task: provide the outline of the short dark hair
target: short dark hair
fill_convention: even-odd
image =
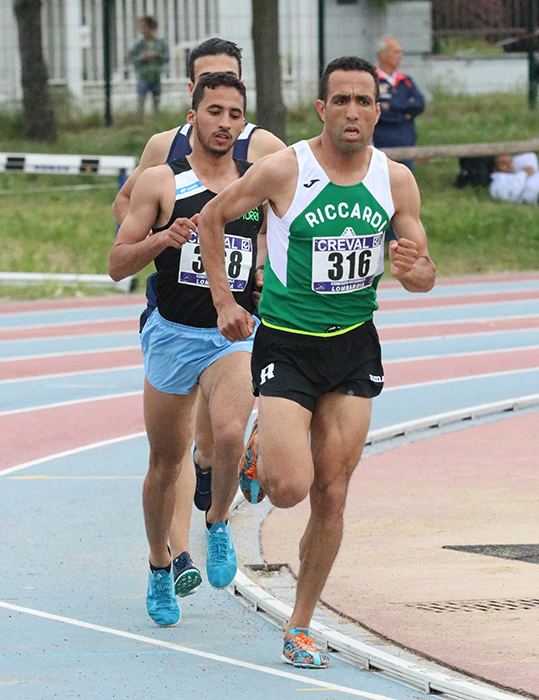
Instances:
[[[329,77],[331,73],[338,70],[347,71],[356,71],[367,72],[373,77],[375,85],[375,99],[378,100],[379,96],[379,82],[375,67],[370,63],[364,59],[354,56],[348,56],[335,59],[327,65],[320,79],[319,86],[319,99],[325,102],[327,98]]]
[[[148,15],[142,17],[139,21],[147,26],[150,30],[154,31],[158,28],[158,23],[156,19],[152,16]]]
[[[243,83],[237,77],[225,72],[217,72],[202,76],[196,85],[192,97],[192,103],[191,108],[196,111],[203,98],[206,89],[214,89],[222,86],[234,88],[239,92],[243,99],[243,107],[245,113],[246,105],[246,89]]]
[[[191,81],[194,82],[194,64],[197,59],[204,56],[225,54],[236,59],[238,64],[238,74],[241,78],[242,66],[242,50],[238,45],[233,42],[216,37],[213,37],[203,42],[191,51],[189,55],[189,76]]]

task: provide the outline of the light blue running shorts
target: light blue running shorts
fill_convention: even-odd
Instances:
[[[171,394],[189,394],[196,385],[202,372],[218,359],[228,354],[239,351],[252,352],[254,336],[260,321],[254,316],[255,329],[249,338],[239,341],[231,342],[222,335],[217,328],[201,328],[184,325],[164,319],[156,308],[146,322],[141,334],[141,345],[144,358],[145,375],[149,383],[159,392]]]

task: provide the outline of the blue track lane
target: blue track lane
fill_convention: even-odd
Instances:
[[[235,667],[174,650],[156,649],[148,643],[114,637],[109,634],[0,609],[0,628],[4,641],[0,662],[3,667],[1,679],[17,682],[6,689],[10,700],[110,697],[135,699],[171,695],[180,698],[301,698],[312,687],[301,677],[334,683],[395,699],[410,700],[427,695],[355,668],[333,656],[331,668],[321,674],[296,670],[280,661],[280,632],[224,591],[213,590],[206,582],[197,595],[183,601],[183,619],[176,628],[157,628],[145,614],[146,546],[140,500],[141,482],[146,469],[147,448],[145,439],[138,438],[48,462],[3,478],[0,503],[3,516],[0,528],[0,549],[4,570],[11,574],[1,579],[0,600],[18,605],[181,645],[189,649],[223,655],[267,669],[292,673],[296,680],[265,675],[262,671]],[[194,518],[193,551],[200,566],[204,562],[202,515],[197,511]],[[347,693],[318,690],[316,697],[346,697]]]
[[[182,601],[183,619],[176,628],[158,628],[145,613],[146,547],[141,504],[141,490],[148,459],[147,439],[138,437],[48,460],[17,472],[0,475],[0,553],[3,574],[0,578],[0,696],[13,700],[47,700],[55,698],[110,698],[146,700],[150,697],[198,698],[211,700],[298,699],[313,691],[317,698],[374,697],[390,700],[420,700],[431,697],[373,673],[358,670],[332,654],[332,666],[325,672],[298,671],[280,661],[281,632],[225,591],[213,590],[206,582],[198,594]],[[372,429],[461,408],[539,392],[539,368],[505,374],[502,366],[497,374],[386,389],[374,402]],[[83,372],[70,376],[0,382],[0,413],[142,390],[142,367]],[[538,347],[539,330],[384,342],[384,360]],[[538,314],[536,301],[455,306],[377,313],[378,326]],[[138,346],[137,333],[0,342],[0,358]],[[137,318],[138,307],[119,306],[0,316],[0,328],[111,318]],[[434,293],[447,295],[537,289],[539,282],[439,287]],[[196,510],[193,517],[192,549],[195,560],[203,570],[205,554],[202,515]],[[66,617],[67,621],[46,619],[2,607],[3,603]],[[338,692],[312,683],[336,683],[350,690]],[[381,291],[384,298],[405,298],[399,289]],[[152,641],[170,642],[175,648],[153,647]],[[207,652],[225,657],[220,660],[193,655]],[[125,633],[141,636],[137,639],[119,636]],[[231,523],[235,539],[242,538]],[[104,629],[89,629],[90,624],[101,625]]]
[[[92,336],[83,335],[71,336],[58,336],[47,338],[20,339],[18,340],[0,341],[0,359],[6,360],[45,355],[64,354],[75,352],[92,352],[102,350],[122,348],[135,348],[140,347],[138,335],[132,332],[124,333],[105,334]]]

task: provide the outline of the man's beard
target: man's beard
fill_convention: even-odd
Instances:
[[[204,135],[197,131],[196,136],[200,144],[208,154],[215,156],[224,156],[233,148],[234,144],[233,140],[231,139],[220,147],[216,146],[211,143],[211,137],[205,137]]]

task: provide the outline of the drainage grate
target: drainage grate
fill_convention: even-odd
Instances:
[[[411,604],[405,606],[437,613],[452,612],[480,612],[525,610],[535,608],[539,608],[539,599],[507,599],[491,600],[488,599],[484,600],[471,600],[426,602]]]
[[[255,572],[270,573],[277,572],[284,568],[288,566],[286,563],[253,563],[251,564],[247,564],[248,568]]]
[[[539,564],[539,544],[506,544],[504,545],[478,545],[452,546],[448,545],[441,547],[444,549],[496,557],[515,560],[530,563]]]

